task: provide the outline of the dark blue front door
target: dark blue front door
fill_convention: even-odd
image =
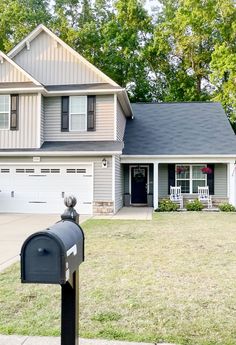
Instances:
[[[131,203],[134,204],[147,204],[147,167],[132,167],[131,170]]]

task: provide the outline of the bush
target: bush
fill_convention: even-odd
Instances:
[[[163,200],[159,202],[159,208],[155,211],[160,212],[168,212],[177,211],[178,207],[179,207],[178,204],[175,203],[168,199],[163,199]]]
[[[188,202],[186,205],[187,212],[188,211],[203,211],[201,210],[205,207],[204,206],[197,198],[196,200]]]
[[[235,212],[236,210],[236,209],[232,204],[225,202],[227,203],[223,203],[219,205],[219,207],[220,211],[225,212]]]

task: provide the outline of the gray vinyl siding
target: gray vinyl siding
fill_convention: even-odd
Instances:
[[[13,58],[14,61],[41,83],[45,85],[54,85],[77,84],[95,83],[104,82],[103,78],[96,72],[89,67],[77,57],[55,41],[51,36],[44,32],[41,32],[34,40],[30,42],[30,50],[27,50],[26,47]]]
[[[123,205],[123,201],[124,185],[124,181],[123,170],[122,166],[120,162],[120,159],[118,155],[117,154],[114,158],[115,180],[115,204],[114,211],[117,212]]]
[[[45,114],[45,107],[44,105],[45,99],[42,95],[41,98],[41,115],[40,130],[40,141],[41,145],[43,144],[44,140],[44,130]]]
[[[37,148],[38,127],[37,129],[38,123],[37,119],[39,115],[38,112],[38,99],[37,94],[20,94],[19,97],[19,129],[15,131],[9,130],[0,130],[0,149],[29,148]]]
[[[117,101],[117,140],[119,141],[123,141],[124,134],[125,130],[126,122],[126,118],[122,108],[118,100]]]
[[[159,164],[159,174],[158,185],[159,197],[166,197],[168,194],[168,164]]]
[[[218,197],[227,197],[227,165],[225,164],[216,164],[215,167],[215,172],[214,170],[215,178],[214,182],[215,184],[215,196]]]
[[[30,80],[20,71],[15,67],[10,64],[9,62],[4,59],[3,58],[3,63],[0,63],[0,81],[1,83],[6,82],[26,82]]]
[[[61,97],[51,97],[45,98],[45,115],[44,138],[45,141],[70,141],[78,140],[85,141],[90,140],[94,141],[101,140],[114,140],[114,95],[107,95],[103,96],[96,96],[96,131],[74,132],[61,132]]]
[[[77,163],[94,163],[94,187],[93,192],[94,196],[93,197],[94,201],[112,201],[112,157],[105,156],[108,163],[108,168],[102,168],[102,160],[104,156],[99,157],[41,157],[41,163],[45,163],[49,165],[55,163],[59,165],[68,163],[70,165]],[[16,163],[24,165],[26,163],[31,163],[33,166],[32,157],[0,157],[0,163],[3,162],[6,164],[9,163]],[[62,205],[62,211],[63,209],[63,203]]]

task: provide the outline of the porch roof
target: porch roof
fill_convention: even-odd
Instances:
[[[124,143],[125,143],[123,154],[128,155],[231,155],[236,155],[236,137],[233,131],[221,104],[218,103],[202,102],[184,103],[133,103],[132,107],[134,115],[134,119],[127,120]]]

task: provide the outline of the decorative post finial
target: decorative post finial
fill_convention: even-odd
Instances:
[[[61,216],[61,219],[64,220],[72,220],[79,224],[79,215],[75,209],[74,208],[77,203],[77,200],[75,196],[71,195],[70,196],[66,196],[64,199],[64,203],[67,208]]]

